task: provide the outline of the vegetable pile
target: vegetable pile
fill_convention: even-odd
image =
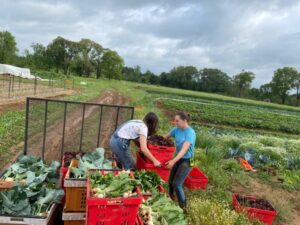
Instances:
[[[29,156],[23,156],[15,163],[8,169],[1,179],[7,181],[14,181],[24,183],[30,187],[34,188],[34,186],[40,185],[45,182],[49,185],[53,185],[55,186],[57,182],[59,177],[58,172],[58,168],[60,167],[60,163],[56,161],[53,161],[50,166],[46,165],[41,159],[35,157]]]
[[[112,163],[111,161],[104,158],[104,149],[102,148],[97,148],[95,152],[87,153],[84,155],[79,159],[78,167],[72,167],[70,170],[70,176],[73,178],[81,179],[82,178],[86,178],[89,170],[92,169],[112,169]]]
[[[137,196],[136,189],[137,185],[137,181],[132,178],[129,171],[121,171],[117,174],[112,173],[114,172],[109,172],[105,174],[99,173],[101,172],[95,172],[90,174],[90,183],[92,195],[93,196],[97,198],[105,198],[128,197],[132,197]]]
[[[141,170],[139,171],[135,171],[134,174],[135,179],[138,181],[142,193],[146,193],[149,194],[153,192],[156,192],[159,186],[163,184],[163,182],[159,175],[156,173],[152,171],[148,170]]]
[[[238,195],[236,196],[238,201],[242,206],[254,208],[266,210],[270,210],[273,211],[275,210],[269,202],[264,199],[255,199],[249,198],[242,196]]]
[[[153,135],[148,137],[148,143],[152,145],[161,146],[174,147],[174,142],[170,139],[166,139],[162,136],[158,135]]]
[[[187,223],[183,210],[178,206],[169,198],[165,194],[161,193],[157,193],[143,203],[140,208],[140,214],[144,224],[145,225],[186,225]]]
[[[12,165],[4,175],[2,179],[6,181],[15,181],[15,187],[9,190],[0,193],[0,214],[4,215],[15,216],[47,216],[47,213],[53,203],[57,203],[60,202],[64,195],[64,191],[61,189],[56,189],[56,185],[58,181],[58,169],[61,163],[54,161],[52,162],[51,166],[47,166],[41,159],[35,157],[23,156],[20,160]]]

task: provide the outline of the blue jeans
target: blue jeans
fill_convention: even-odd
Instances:
[[[112,150],[112,152],[116,155],[117,159],[122,165],[125,170],[134,169],[136,168],[136,165],[134,160],[131,154],[129,146],[130,142],[129,140],[121,138],[117,136],[116,131],[112,136],[110,140],[110,146]]]
[[[174,192],[176,192],[176,194],[179,204],[181,208],[185,208],[186,206],[186,201],[185,194],[183,189],[183,185],[186,178],[192,169],[190,165],[190,159],[180,159],[179,161],[175,163],[170,173],[169,178],[169,194],[171,198],[174,198]]]

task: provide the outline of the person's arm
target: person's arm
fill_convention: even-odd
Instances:
[[[186,141],[183,144],[183,145],[181,149],[177,155],[171,160],[166,163],[166,167],[170,169],[174,166],[174,164],[178,161],[185,155],[189,148],[191,144],[190,142]]]
[[[151,153],[147,147],[147,139],[144,135],[140,135],[140,139],[139,137],[140,142],[140,146],[141,150],[146,157],[150,159],[153,163],[155,167],[159,167],[161,166],[161,162],[158,161]]]
[[[175,134],[175,132],[176,128],[173,128],[168,134],[163,137],[166,139],[168,139],[172,137],[174,138]]]

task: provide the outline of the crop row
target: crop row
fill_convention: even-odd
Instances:
[[[220,104],[201,104],[194,102],[188,102],[166,99],[160,101],[168,108],[175,110],[182,110],[187,111],[191,114],[193,122],[227,125],[235,127],[242,127],[252,129],[261,129],[284,132],[287,133],[300,134],[300,117],[287,115],[278,114],[273,112],[269,112],[266,110],[261,110],[249,109],[247,106],[238,108],[230,107],[226,105]]]

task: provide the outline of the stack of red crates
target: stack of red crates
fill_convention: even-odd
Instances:
[[[151,161],[145,157],[141,151],[137,151],[137,169],[140,169],[151,170],[159,174],[161,178],[165,181],[167,181],[169,176],[170,170],[164,166],[165,163],[172,159],[175,151],[175,147],[159,146],[148,144],[148,148],[149,150],[156,159],[162,163],[162,167],[155,167]]]
[[[129,225],[135,225],[137,219],[139,207],[142,201],[142,196],[139,192],[138,187],[137,189],[138,197],[130,197],[126,198],[122,197],[114,198],[98,198],[91,196],[90,180],[88,178],[87,185],[87,189],[86,212],[86,225],[99,225],[97,224],[106,225],[124,224]],[[115,175],[120,172],[114,171]]]

